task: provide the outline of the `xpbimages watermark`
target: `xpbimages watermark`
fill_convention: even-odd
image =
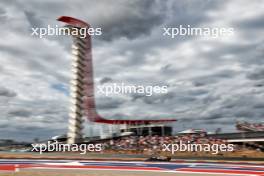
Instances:
[[[202,36],[215,38],[223,36],[232,36],[234,33],[234,28],[228,27],[230,28],[220,27],[193,27],[190,25],[185,25],[187,26],[181,25],[180,25],[176,27],[164,27],[163,30],[163,36],[168,36],[166,37],[174,38],[178,36]]]
[[[165,152],[169,152],[173,154],[176,152],[209,152],[213,154],[217,154],[220,152],[230,152],[234,151],[234,145],[232,144],[211,144],[205,143],[201,144],[197,143],[191,143],[191,141],[185,142],[184,144],[181,140],[179,143],[171,144],[163,144],[162,147],[163,148],[162,151]]]
[[[141,94],[145,96],[151,96],[154,94],[164,94],[168,93],[168,86],[159,86],[145,85],[147,86],[141,85],[128,85],[124,83],[119,84],[117,83],[114,83],[110,84],[106,84],[101,86],[97,86],[97,93],[107,96],[115,94]]]
[[[69,144],[59,143],[58,141],[52,142],[48,141],[48,143],[38,144],[31,144],[32,146],[32,152],[38,152],[41,154],[44,152],[80,152],[80,154],[85,154],[88,152],[98,152],[102,151],[102,144]]]
[[[31,28],[32,32],[31,35],[34,36],[38,36],[39,38],[43,38],[43,36],[50,36],[54,35],[57,36],[66,35],[79,36],[80,38],[84,38],[88,35],[102,35],[102,29],[100,28],[85,28],[67,27],[60,27],[57,25],[53,26],[49,25],[47,27],[43,27],[37,28],[39,27],[33,28]]]

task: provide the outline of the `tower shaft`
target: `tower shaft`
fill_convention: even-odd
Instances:
[[[84,91],[85,89],[84,84],[86,80],[85,79],[85,66],[86,68],[85,57],[86,44],[86,40],[80,38],[76,36],[73,36],[72,55],[73,55],[71,67],[72,73],[70,92],[71,98],[70,116],[69,123],[68,135],[68,139],[67,143],[70,144],[81,143],[83,140],[83,135],[82,131],[83,129],[83,121],[84,123],[83,114],[84,110],[83,109],[83,104],[85,92]]]

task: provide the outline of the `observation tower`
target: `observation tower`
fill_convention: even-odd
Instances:
[[[83,139],[82,128],[83,130],[84,117],[88,119],[89,121],[99,123],[118,125],[124,124],[129,125],[145,125],[159,123],[165,123],[177,121],[174,119],[150,120],[135,120],[131,119],[127,120],[111,120],[103,117],[98,114],[96,109],[96,105],[94,93],[93,71],[92,54],[92,48],[91,37],[88,33],[84,39],[77,35],[71,37],[73,38],[72,51],[72,69],[71,67],[72,74],[70,91],[71,99],[71,104],[69,118],[68,141],[66,142],[70,144],[77,143],[81,143]],[[60,16],[57,20],[65,23],[66,24],[65,28],[84,28],[89,29],[90,25],[87,23],[78,19],[66,16]]]

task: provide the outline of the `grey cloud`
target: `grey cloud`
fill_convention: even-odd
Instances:
[[[6,15],[6,11],[2,8],[0,8],[0,20],[2,23],[6,21],[7,17]]]
[[[255,87],[259,87],[260,88],[264,86],[264,82],[256,82],[252,85]]]
[[[264,103],[257,103],[259,104],[255,104],[253,107],[253,108],[258,109],[264,109]]]
[[[262,68],[258,68],[260,69],[255,70],[250,73],[249,73],[246,75],[248,79],[255,80],[263,80],[264,78],[264,69]]]
[[[173,74],[177,73],[177,71],[173,66],[172,64],[167,64],[163,66],[160,68],[160,71],[164,74]]]
[[[128,119],[131,117],[127,114],[123,113],[116,113],[108,117],[106,118],[108,119]]]
[[[98,98],[96,103],[97,105],[98,110],[113,109],[117,108],[125,102],[120,99],[108,97],[105,98]]]
[[[15,97],[17,94],[13,91],[3,87],[0,87],[0,97]]]
[[[172,92],[169,92],[165,94],[154,94],[151,96],[147,96],[143,94],[131,94],[130,96],[132,97],[132,101],[141,100],[145,103],[148,104],[158,104],[163,103],[167,100],[171,99],[176,95]]]
[[[31,116],[32,112],[32,111],[24,109],[19,109],[21,110],[16,109],[18,110],[13,110],[8,112],[8,115],[12,116],[21,117],[27,117]]]
[[[103,33],[102,38],[109,41],[121,37],[125,37],[129,39],[133,39],[143,35],[149,35],[154,27],[161,24],[164,19],[166,14],[165,13],[166,9],[164,6],[167,2],[159,1],[146,0],[144,1],[137,0],[132,2],[127,3],[121,2],[119,3],[126,6],[125,10],[121,8],[116,10],[113,14],[108,14],[117,17],[107,21],[103,20],[103,23],[99,24],[99,26],[102,26]]]
[[[235,124],[235,120],[234,119],[226,118],[221,118],[223,119],[219,119],[207,120],[203,120],[202,123],[205,124],[209,125],[214,124],[231,125],[229,126],[231,126]]]
[[[24,12],[27,19],[31,26],[32,27],[38,28],[43,27],[43,23],[42,23],[40,18],[37,18],[35,13],[31,11],[26,11]]]
[[[201,76],[195,77],[192,79],[192,84],[197,87],[206,86],[212,84],[214,84],[222,80],[223,79],[229,79],[235,76],[237,74],[233,71],[229,70],[222,70],[222,71],[214,73],[212,73],[208,75]]]
[[[138,99],[145,98],[145,95],[143,94],[132,94],[131,93],[132,101],[134,101]]]
[[[264,23],[263,18],[264,20],[264,15],[260,16],[256,16],[258,17],[252,19],[242,20],[235,23],[237,24],[234,24],[238,27],[237,28],[244,30],[250,30],[248,29],[257,30],[262,30],[264,27]]]
[[[53,69],[52,66],[47,66],[47,62],[49,62],[49,61],[54,63],[59,62],[60,58],[56,58],[56,54],[50,54],[49,52],[41,52],[35,53],[35,51],[26,49],[21,46],[17,47],[16,48],[3,45],[0,45],[0,49],[2,49],[2,52],[10,54],[16,58],[16,63],[20,63],[22,67],[25,67],[32,71],[31,73],[33,77],[35,75],[33,74],[41,73],[43,76],[50,75],[54,76],[54,78],[59,80],[63,82],[67,82],[68,80],[69,79],[56,70]],[[42,60],[37,58],[42,57]],[[47,49],[42,50],[47,51]],[[15,60],[12,61],[15,62]]]
[[[112,79],[108,77],[105,77],[100,80],[100,84],[103,84],[113,81]]]
[[[230,92],[228,98],[221,97],[221,99],[217,99],[217,101],[215,101],[215,104],[210,104],[208,109],[205,110],[204,114],[204,118],[201,118],[201,120],[215,120],[224,118],[229,119],[229,120],[234,122],[235,121],[241,120],[243,118],[250,119],[248,120],[258,119],[262,117],[263,116],[263,112],[261,108],[263,104],[262,104],[261,100],[258,96],[257,94],[256,96],[250,95],[252,96],[246,95],[233,95]]]
[[[0,8],[0,16],[1,16],[7,13],[6,12],[3,8],[2,8]]]
[[[16,129],[11,132],[4,129],[0,128],[0,138],[4,138],[13,139],[20,141],[32,142],[35,138],[37,138],[41,140],[45,140],[49,139],[53,136],[60,134],[65,134],[67,130],[61,131],[61,129],[55,129],[51,130],[50,128],[42,128],[31,126],[22,127],[24,126],[19,126],[13,127],[15,126],[9,126],[9,128],[11,128]]]
[[[0,124],[0,129],[6,129],[10,128],[10,125],[8,124]]]
[[[197,96],[207,94],[209,93],[209,90],[203,89],[194,89],[196,90],[192,90],[188,91],[188,94],[191,96]]]

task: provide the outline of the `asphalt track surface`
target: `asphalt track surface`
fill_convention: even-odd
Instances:
[[[68,171],[76,171],[80,172],[85,171],[85,173],[98,171],[106,173],[101,175],[106,175],[109,173],[120,172],[133,172],[133,175],[147,175],[151,172],[160,173],[157,175],[167,175],[164,173],[168,173],[168,175],[210,175],[247,175],[264,176],[264,168],[263,164],[241,163],[220,163],[198,162],[140,162],[108,161],[79,160],[51,160],[29,159],[0,159],[0,174],[6,172],[21,172],[26,170],[35,171],[61,171],[59,172]],[[120,175],[129,175],[124,173]],[[100,175],[99,172],[95,172]]]

